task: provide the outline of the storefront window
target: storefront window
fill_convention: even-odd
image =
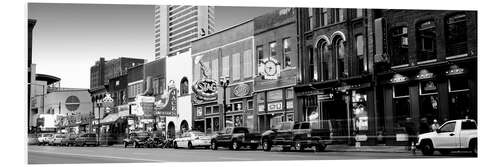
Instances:
[[[293,88],[287,88],[286,91],[286,99],[293,99],[294,97],[294,93]]]
[[[283,90],[281,89],[277,90],[275,90],[267,92],[267,100],[268,102],[272,101],[276,101],[283,100]]]
[[[235,125],[233,119],[233,117],[231,116],[226,116],[225,119],[226,127],[234,127]]]
[[[467,117],[467,118],[476,119],[478,114],[471,110],[471,95],[469,89],[470,91],[467,78],[459,77],[455,78],[449,79],[449,88],[450,96],[449,94],[450,118],[448,119],[463,119]]]
[[[293,122],[294,120],[294,113],[288,113],[286,117],[286,121],[289,122]]]
[[[233,106],[233,104],[227,104],[227,108],[226,112],[230,112],[234,111]]]
[[[243,107],[242,102],[236,102],[238,103],[234,103],[234,111],[242,111],[243,109]]]
[[[213,129],[214,132],[219,131],[220,127],[219,124],[220,120],[219,122],[219,117],[213,117],[213,127],[214,131]]]
[[[235,127],[238,127],[243,126],[243,119],[242,115],[235,115],[234,118],[234,123]]]
[[[206,118],[205,121],[206,132],[208,133],[212,133],[214,130],[212,128],[212,118]]]
[[[432,81],[422,81],[424,82],[420,82],[420,95],[424,95],[437,94],[437,85]]]
[[[284,115],[282,114],[276,114],[272,116],[270,122],[271,128],[274,128],[284,120]]]
[[[352,104],[353,118],[355,131],[364,131],[368,130],[368,116],[367,101],[367,97],[366,93],[362,92],[357,92],[353,90],[352,93]]]
[[[394,125],[396,128],[396,130],[401,129],[399,130],[403,130],[404,125],[406,118],[407,118],[411,117],[410,112],[409,93],[409,89],[408,85],[404,84],[398,84],[393,86],[393,107],[394,115],[393,117]]]
[[[212,113],[212,109],[211,106],[207,106],[206,108],[205,106],[205,114],[211,114]]]
[[[248,110],[252,110],[253,108],[253,101],[249,100],[248,102],[247,100],[247,108]]]
[[[219,106],[217,105],[215,106],[213,106],[212,113],[215,113],[213,114],[218,113],[219,113],[220,109],[219,111]]]

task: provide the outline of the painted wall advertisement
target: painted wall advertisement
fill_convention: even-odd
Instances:
[[[173,81],[171,81],[168,87],[168,91],[163,91],[165,92],[160,99],[156,102],[155,103],[155,115],[162,116],[178,116],[177,107],[177,93],[178,91]]]

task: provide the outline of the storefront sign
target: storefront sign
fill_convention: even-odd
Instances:
[[[233,94],[238,97],[242,97],[248,95],[248,94],[250,91],[250,89],[248,85],[246,84],[240,84],[236,86],[235,86],[233,90]]]
[[[406,134],[396,134],[396,141],[408,141],[408,135]]]
[[[133,114],[140,116],[144,115],[147,116],[151,116],[153,113],[153,107],[155,100],[155,98],[151,96],[137,96],[136,99],[136,109],[131,111],[133,111]]]
[[[464,68],[460,68],[456,65],[452,65],[449,70],[448,70],[444,73],[448,76],[451,76],[456,75],[465,74],[465,72],[466,72]]]
[[[368,138],[367,135],[356,135],[355,138],[356,141],[367,141]]]
[[[192,87],[193,92],[194,90],[195,95],[198,99],[207,101],[210,100],[215,100],[217,97],[217,83],[215,80],[207,78],[204,78],[204,79],[197,81]]]
[[[171,81],[168,88],[168,91],[165,91],[165,92],[162,96],[155,104],[155,115],[162,116],[178,116],[177,109],[177,93],[178,91],[176,87],[175,89],[175,84]]]
[[[280,68],[281,70],[280,63],[275,58],[271,57],[265,59],[261,62],[260,62],[258,67],[258,71],[261,76],[263,76],[263,79],[275,80],[278,79],[278,78],[280,74]]]
[[[428,79],[433,78],[434,76],[434,74],[425,69],[422,69],[416,77],[417,80]]]
[[[390,82],[393,83],[401,83],[409,81],[409,78],[406,76],[399,74],[395,74],[391,80],[390,78]]]
[[[273,111],[280,110],[284,109],[282,107],[282,102],[275,102],[273,103],[269,103],[268,106],[268,111]]]
[[[202,116],[203,112],[202,111],[202,107],[197,107],[196,114],[197,112],[197,116]]]

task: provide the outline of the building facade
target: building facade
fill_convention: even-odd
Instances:
[[[284,8],[254,18],[254,34],[255,46],[254,51],[256,56],[254,61],[257,68],[255,70],[257,75],[254,79],[255,105],[257,110],[256,125],[258,131],[262,132],[273,127],[281,122],[290,121],[294,121],[296,117],[294,107],[296,104],[294,93],[294,86],[296,85],[298,65],[297,30],[296,17],[296,9],[290,8]]]
[[[252,131],[256,131],[253,97],[253,79],[255,75],[254,58],[254,22],[250,20],[194,41],[193,40],[191,53],[193,61],[192,89],[194,93],[192,95],[194,128],[209,133],[216,132],[227,126],[246,126]],[[227,88],[223,89],[218,81],[227,80],[229,81]],[[222,104],[225,100],[227,104],[225,108]]]
[[[417,126],[419,133],[427,132],[434,119],[441,123],[447,120],[468,118],[477,119],[477,11],[460,11],[390,10],[377,10],[373,24],[375,28],[375,47],[378,48],[375,55],[377,75],[378,91],[380,91],[376,99],[380,99],[379,110],[383,111],[385,120],[381,122],[384,126],[384,135],[387,136],[385,143],[390,144],[401,144],[406,142],[406,133],[403,125],[406,118],[410,118]]]
[[[214,7],[210,6],[199,6],[177,5],[161,5],[155,6],[154,23],[154,31],[155,39],[154,43],[155,47],[155,60],[166,56],[171,56],[189,51],[191,40],[211,34],[215,31],[215,15]]]
[[[373,59],[368,55],[373,55],[372,38],[372,10],[362,9],[316,8],[299,8],[298,13],[299,57],[297,83],[295,87],[295,92],[297,99],[297,106],[296,121],[333,120],[335,131],[333,135],[341,137],[340,143],[348,143],[359,142],[363,145],[368,144],[374,144],[377,131],[382,128],[379,124],[381,117],[376,116],[375,103],[375,91],[373,85]]]

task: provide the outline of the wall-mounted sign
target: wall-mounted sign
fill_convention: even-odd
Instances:
[[[248,94],[250,91],[250,87],[246,84],[240,84],[236,86],[235,86],[233,90],[233,94],[238,97],[242,97],[248,95]]]
[[[274,111],[281,110],[283,109],[282,102],[276,102],[272,103],[269,103],[268,106],[268,111]]]
[[[391,83],[401,83],[409,81],[409,78],[406,76],[399,74],[395,74],[390,80]]]
[[[451,76],[456,75],[465,74],[466,70],[464,68],[460,68],[456,65],[452,65],[449,70],[448,70],[444,73],[448,76]]]
[[[217,83],[215,80],[207,78],[205,78],[198,81],[192,86],[192,90],[193,90],[195,94],[198,99],[207,101],[208,100],[215,100],[217,97]]]
[[[278,79],[278,77],[280,74],[280,68],[281,70],[280,63],[275,58],[271,57],[270,57],[266,59],[259,63],[258,70],[259,74],[263,76],[263,79],[267,79],[272,80]]]
[[[197,116],[202,116],[203,112],[202,111],[202,107],[197,107],[196,114],[197,112]]]
[[[425,69],[422,69],[416,77],[417,80],[428,79],[433,78],[434,76],[434,74]]]
[[[177,109],[177,93],[178,91],[176,87],[175,89],[175,83],[171,80],[168,87],[168,91],[164,91],[164,93],[161,97],[156,103],[155,101],[155,115],[162,116],[178,116]]]

